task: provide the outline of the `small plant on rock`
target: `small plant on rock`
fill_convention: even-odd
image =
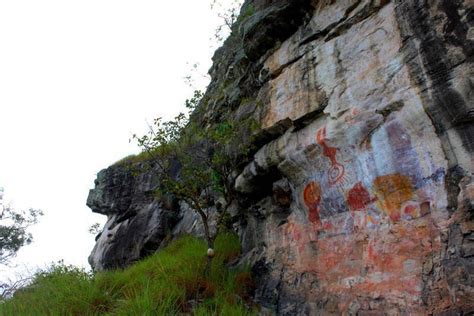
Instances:
[[[158,190],[160,194],[171,195],[179,201],[183,201],[198,214],[201,218],[208,247],[208,267],[214,255],[214,241],[226,217],[225,212],[226,205],[232,194],[232,189],[230,181],[230,176],[233,164],[232,160],[226,151],[226,147],[231,141],[235,133],[234,125],[229,122],[225,122],[214,126],[203,126],[189,120],[189,116],[199,103],[203,95],[200,91],[195,91],[194,96],[185,102],[189,113],[179,113],[172,121],[164,121],[160,118],[155,119],[149,133],[140,137],[133,135],[142,149],[148,155],[152,170],[156,170],[160,179]],[[217,229],[212,233],[209,224],[212,211],[217,211]],[[217,196],[221,197],[221,203],[213,204]]]

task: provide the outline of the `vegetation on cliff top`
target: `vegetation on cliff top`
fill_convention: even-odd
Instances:
[[[215,244],[217,254],[213,261],[210,273],[205,277],[203,273],[206,265],[206,243],[202,240],[191,237],[185,237],[173,242],[162,251],[124,270],[101,272],[94,275],[77,268],[61,265],[55,265],[48,271],[38,273],[30,286],[15,293],[13,298],[0,304],[0,315],[176,315],[180,314],[205,315],[251,315],[255,313],[247,305],[254,285],[248,271],[227,266],[240,254],[240,246],[237,236],[225,232],[217,238]]]

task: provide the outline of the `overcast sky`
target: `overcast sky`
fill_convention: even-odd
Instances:
[[[192,88],[186,85],[182,78],[191,73],[191,64],[199,62],[203,73],[210,67],[213,50],[210,39],[219,21],[215,12],[210,9],[210,0],[157,1],[87,0],[76,1],[64,0],[0,0],[0,187],[5,187],[5,200],[13,202],[14,206],[24,208],[30,207],[42,209],[45,214],[32,230],[35,242],[20,251],[15,263],[32,267],[41,266],[62,259],[67,263],[88,267],[87,258],[94,244],[94,236],[88,233],[88,227],[95,222],[105,223],[105,216],[92,214],[85,204],[97,172],[123,157],[137,151],[136,145],[129,144],[130,134],[145,132],[147,122],[158,116],[170,117],[183,109],[183,101],[192,94]],[[0,279],[8,272],[3,269],[0,273]]]

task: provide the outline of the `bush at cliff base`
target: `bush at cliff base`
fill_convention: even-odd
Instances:
[[[164,250],[124,270],[101,272],[94,275],[74,267],[54,264],[49,270],[36,275],[31,285],[18,291],[13,298],[0,304],[0,315],[181,315],[185,314],[200,315],[253,315],[256,311],[250,307],[251,292],[254,286],[250,273],[246,269],[230,268],[228,263],[233,261],[240,253],[240,246],[237,237],[231,234],[221,234],[215,242],[216,256],[213,260],[211,271],[208,276],[204,276],[206,261],[206,242],[192,237],[184,237],[172,243]]]

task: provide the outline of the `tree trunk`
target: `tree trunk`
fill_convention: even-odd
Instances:
[[[213,249],[214,245],[214,240],[211,236],[210,230],[208,222],[208,218],[206,214],[205,214],[203,210],[198,208],[197,210],[199,214],[201,217],[203,223],[205,236],[207,243],[208,247],[208,251],[209,249]],[[206,266],[204,272],[204,277],[208,277],[211,269],[213,256],[210,256],[207,252],[207,259]]]

